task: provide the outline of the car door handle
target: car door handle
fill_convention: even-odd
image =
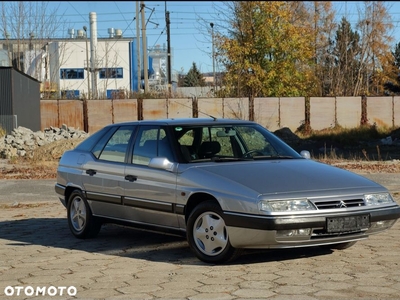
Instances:
[[[91,176],[95,175],[96,174],[96,170],[91,169],[87,169],[89,170],[86,170],[86,174],[87,174]]]
[[[131,175],[127,175],[126,174],[125,179],[131,182],[133,182],[137,180],[137,176]]]

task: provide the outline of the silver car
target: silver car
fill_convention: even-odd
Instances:
[[[208,263],[223,263],[235,259],[242,249],[262,249],[316,246],[344,249],[373,234],[390,229],[400,216],[400,208],[386,188],[366,178],[348,171],[312,160],[308,151],[298,153],[276,136],[259,124],[250,121],[221,119],[199,119],[198,118],[137,121],[109,125],[90,136],[74,149],[64,153],[59,163],[55,190],[67,211],[67,217],[71,233],[78,238],[96,237],[103,223],[114,223],[184,235],[197,258]]]

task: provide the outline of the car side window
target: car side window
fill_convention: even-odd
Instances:
[[[128,147],[129,141],[134,130],[134,126],[121,126],[115,132],[107,142],[105,145],[98,158],[102,160],[117,162],[124,162],[126,154]]]
[[[202,140],[202,145],[206,146],[208,144],[212,143],[214,148],[216,144],[219,150],[219,151],[212,154],[218,154],[218,156],[233,157],[234,155],[231,136],[227,134],[223,135],[219,134],[221,132],[225,132],[226,130],[225,128],[221,127],[204,127],[203,129]],[[200,149],[204,148],[201,145]]]
[[[167,138],[165,129],[161,128],[157,126],[142,126],[139,130],[136,139],[133,150],[132,163],[135,164],[147,165],[151,158],[158,157],[165,157],[172,161],[173,161],[173,157],[171,147],[169,143]]]

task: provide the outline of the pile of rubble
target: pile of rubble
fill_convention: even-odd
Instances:
[[[37,148],[56,141],[83,138],[84,138],[90,135],[84,131],[78,130],[63,124],[61,128],[53,127],[47,128],[43,131],[34,132],[28,128],[20,126],[12,131],[11,133],[0,139],[0,158],[9,159],[15,157],[32,157],[34,152]]]

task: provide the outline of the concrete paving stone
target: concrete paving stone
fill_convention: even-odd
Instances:
[[[243,281],[238,284],[238,285],[242,290],[242,288],[247,289],[271,289],[276,285],[272,282],[267,280],[259,280],[257,281]]]
[[[98,281],[96,280],[95,282],[90,284],[90,289],[93,290],[112,289],[116,289],[123,288],[129,286],[129,284],[128,283],[124,281],[112,280],[107,280],[109,281],[104,280]]]
[[[19,278],[19,281],[24,285],[31,285],[48,286],[52,285],[57,286],[63,286],[62,281],[63,281],[63,277],[59,276],[54,276],[50,274],[48,275],[43,275],[39,277],[32,276]]]
[[[302,286],[284,285],[280,285],[270,289],[272,291],[280,295],[286,295],[291,297],[289,298],[298,299],[293,296],[302,295],[309,295],[314,293],[318,291],[319,290],[317,287],[313,286]]]
[[[123,294],[116,296],[112,296],[106,299],[109,300],[150,300],[155,299],[155,297],[151,295],[143,293],[137,293],[133,294],[128,294],[130,295]]]
[[[354,293],[350,292],[334,290],[321,290],[317,292],[315,292],[313,296],[317,299],[333,299],[331,300],[342,299],[349,300],[358,299],[367,300],[364,294],[364,297],[359,297],[359,295],[356,296]]]
[[[73,273],[68,269],[64,268],[65,269],[59,269],[48,271],[50,270],[42,270],[42,269],[34,271],[29,272],[29,275],[32,276],[36,276],[40,277],[42,276],[46,276],[50,274],[53,276],[59,276],[71,274]]]
[[[169,299],[189,299],[199,293],[192,289],[177,289],[175,290],[161,290],[154,292],[150,293],[156,298]]]
[[[206,285],[203,285],[196,288],[194,288],[194,289],[202,294],[217,293],[230,293],[234,291],[239,289],[239,286],[231,284],[210,284]],[[162,287],[167,288],[168,286],[169,285],[163,284]]]
[[[261,289],[239,289],[231,294],[237,297],[242,297],[245,299],[252,299],[257,298],[264,299],[272,297],[276,295],[276,293],[272,291]]]
[[[273,273],[275,271],[271,270],[270,272],[270,269],[267,265],[264,269],[264,273],[252,272],[252,270],[249,270],[249,273],[245,275],[240,276],[241,279],[251,282],[256,281],[262,281],[260,282],[268,281],[270,282],[282,277],[278,275]],[[280,270],[275,270],[278,271]]]
[[[309,274],[301,275],[297,275],[293,273],[289,272],[288,275],[275,280],[273,281],[276,283],[281,285],[284,284],[295,285],[293,286],[302,285],[311,285],[318,281],[311,278],[313,276]]]
[[[295,295],[295,296],[288,294],[290,295],[281,294],[283,295],[276,295],[267,299],[272,300],[292,300],[290,299],[297,300],[320,300],[320,299],[313,296],[305,295]]]
[[[313,286],[319,289],[328,290],[342,290],[351,289],[354,285],[355,284],[351,281],[347,282],[343,282],[333,281],[327,280],[329,281],[319,281],[313,284]]]
[[[236,284],[240,283],[244,281],[241,277],[234,277],[230,276],[225,278],[224,276],[219,276],[217,277],[211,276],[211,278],[209,274],[205,275],[202,276],[204,277],[196,279],[200,282],[204,284]]]
[[[216,284],[229,284],[234,285],[238,284],[242,284],[247,281],[245,280],[240,277],[236,277],[222,278],[224,277],[215,278],[205,277],[207,278],[197,279],[197,280],[202,283],[207,285]]]
[[[31,272],[40,271],[40,270],[39,266],[33,266],[29,268],[23,268],[22,266],[16,268],[14,267],[10,269],[5,272],[2,272],[0,276],[1,277],[6,275],[10,277],[15,278],[19,276],[24,277],[28,277]]]
[[[317,282],[322,281],[332,281],[336,282],[349,281],[354,279],[354,277],[352,276],[347,275],[344,273],[328,273],[320,274],[316,273],[312,278],[316,280]]]
[[[147,284],[142,283],[141,285],[133,285],[129,282],[129,286],[118,288],[118,291],[122,294],[133,295],[137,293],[144,294],[150,294],[154,295],[155,292],[164,291],[158,284],[154,283],[147,282]]]
[[[211,299],[226,300],[237,299],[237,298],[233,296],[226,293],[203,293],[193,296],[192,296],[187,299],[194,300],[198,300]]]
[[[373,285],[355,285],[355,287],[354,287],[357,291],[365,293],[369,293],[370,295],[374,295],[378,297],[382,295],[396,295],[397,292],[399,292],[395,289],[389,287],[385,287],[378,285],[380,284],[375,284]]]
[[[59,258],[52,256],[46,256],[38,255],[38,253],[36,253],[29,255],[28,256],[21,259],[21,263],[30,263],[34,262],[40,264],[45,264],[52,260],[56,260]],[[27,254],[29,254],[29,251],[26,250]]]
[[[111,276],[120,275],[132,276],[138,277],[141,271],[141,270],[133,266],[132,267],[127,265],[125,268],[117,269],[115,268],[111,269],[108,267],[100,272],[106,276]]]
[[[76,298],[81,299],[107,299],[111,297],[119,296],[124,294],[114,289],[106,289],[108,288],[96,289],[89,288],[85,290],[79,290],[77,291]]]
[[[187,290],[191,289],[198,290],[205,285],[197,281],[194,281],[189,278],[187,280],[183,281],[174,281],[157,284],[165,290],[181,290],[179,289]]]

